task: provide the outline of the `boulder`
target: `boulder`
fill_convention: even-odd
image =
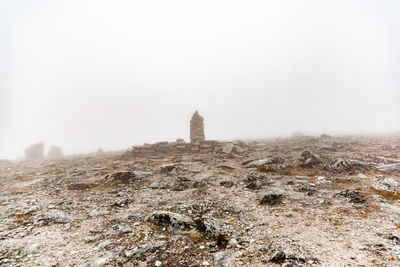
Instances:
[[[209,238],[213,238],[219,235],[220,233],[220,225],[219,220],[213,217],[204,217],[198,222],[197,227],[199,231],[204,233],[205,236]]]
[[[277,190],[272,190],[265,192],[261,195],[261,198],[259,204],[262,205],[268,205],[272,206],[277,204],[280,203],[283,197],[283,194],[281,190],[275,189]]]
[[[133,248],[125,251],[125,256],[128,257],[132,257],[136,256],[137,257],[145,254],[154,252],[160,249],[165,249],[167,244],[166,243],[165,241],[154,241],[156,242],[152,242],[141,245],[138,247]]]
[[[110,174],[105,177],[105,183],[114,184],[127,184],[134,181],[141,179],[137,177],[134,172],[126,171],[121,171],[123,172],[118,172]]]
[[[180,214],[167,211],[153,211],[148,218],[148,222],[149,221],[156,224],[165,226],[167,227],[167,231],[172,233],[177,231],[179,230],[192,229],[195,224],[193,220],[189,217],[185,215]]]
[[[363,203],[366,201],[362,198],[361,193],[353,190],[345,190],[336,194],[336,196],[342,196],[348,198],[350,203],[361,204],[359,203]]]
[[[359,160],[347,159],[338,158],[330,163],[328,167],[329,170],[332,171],[340,173],[345,172],[366,171],[368,171],[370,168],[368,164],[360,161]]]
[[[311,168],[321,163],[321,161],[309,151],[305,151],[300,155],[299,162],[299,166],[303,168]]]

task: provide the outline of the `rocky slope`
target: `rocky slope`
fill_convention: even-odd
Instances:
[[[151,157],[135,157],[127,153],[73,157],[55,161],[29,162],[14,162],[2,161],[0,165],[0,264],[4,266],[279,266],[317,266],[341,264],[345,266],[400,266],[400,136],[368,137],[331,137],[324,135],[319,138],[305,137],[234,143],[238,149],[217,153]]]

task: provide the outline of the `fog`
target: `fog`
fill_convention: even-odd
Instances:
[[[392,133],[400,130],[400,1],[337,1],[147,1],[23,1],[5,0],[0,2],[0,158],[22,158],[24,147],[43,140],[47,145],[60,145],[66,154],[92,152],[101,147],[105,150],[123,149],[146,142],[172,141],[179,137],[189,141],[189,119],[196,109],[204,118],[206,139],[219,140],[289,136],[294,130],[317,136],[322,133],[335,134],[369,134]]]

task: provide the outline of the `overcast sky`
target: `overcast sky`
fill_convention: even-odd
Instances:
[[[192,1],[112,1],[0,0],[0,158],[22,157],[25,146],[39,141],[63,147],[65,153],[91,152],[100,147],[106,150],[127,148],[133,145],[180,138],[189,139],[189,121],[193,111],[198,110],[205,120],[206,139],[231,139],[288,136],[295,130],[309,134],[376,133],[391,133],[400,130],[400,0],[374,1],[361,0],[307,1],[236,1],[232,0]]]

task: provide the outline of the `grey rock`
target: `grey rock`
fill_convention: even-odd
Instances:
[[[345,190],[336,194],[335,196],[341,196],[345,197],[349,199],[349,202],[354,203],[364,203],[365,201],[362,197],[360,193],[356,191],[352,190]]]
[[[139,179],[142,179],[153,175],[153,173],[151,172],[141,171],[135,170],[134,172],[133,170],[134,175]]]
[[[167,174],[168,174],[176,168],[178,166],[175,164],[163,164],[165,165],[161,165],[160,168],[160,173]]]
[[[103,249],[110,244],[111,244],[111,241],[109,240],[105,240],[101,242],[100,242],[97,246],[96,248],[100,250]]]
[[[149,221],[156,224],[166,226],[168,231],[171,232],[175,232],[178,230],[190,229],[191,228],[195,225],[194,221],[189,217],[185,215],[180,214],[167,211],[153,211],[148,218]]]
[[[128,257],[140,256],[144,254],[151,253],[157,250],[161,249],[165,249],[166,245],[166,241],[154,241],[156,242],[147,243],[138,247],[130,249],[125,251],[125,256]]]
[[[92,217],[94,217],[106,215],[108,214],[108,211],[104,210],[93,210],[88,214]]]
[[[149,186],[149,188],[154,189],[160,188],[160,183],[157,181],[152,182]]]
[[[309,151],[305,151],[300,155],[299,162],[299,166],[303,168],[311,168],[318,164],[322,163],[317,157],[310,152]]]
[[[219,235],[220,233],[220,225],[219,220],[213,217],[203,217],[201,221],[198,223],[197,227],[201,233],[202,231],[207,238],[213,238]]]
[[[234,183],[230,181],[222,181],[221,180],[220,185],[226,187],[226,188],[230,188],[230,187],[234,186]]]
[[[283,194],[281,190],[279,190],[275,189],[277,190],[271,190],[263,193],[259,204],[262,205],[269,205],[271,206],[277,204],[282,200]]]
[[[110,174],[105,177],[105,183],[114,184],[127,184],[134,181],[139,180],[140,178],[136,176],[134,172],[126,171],[122,171],[124,172],[118,172]]]
[[[366,171],[370,169],[370,168],[367,163],[356,160],[338,158],[330,163],[328,168],[330,171],[339,172],[339,173],[343,172],[358,171]]]
[[[218,267],[222,267],[226,266],[225,260],[226,262],[226,257],[228,256],[229,252],[227,251],[220,251],[215,253],[214,252],[213,258],[214,262],[214,266]]]
[[[264,165],[276,163],[277,161],[276,159],[272,158],[263,158],[265,159],[255,160],[250,162],[245,165],[246,168],[252,168],[259,167]]]
[[[282,263],[284,262],[286,258],[286,254],[285,253],[281,251],[277,251],[272,257],[270,260],[270,262],[278,263]]]
[[[228,154],[232,153],[234,146],[233,144],[229,143],[225,143],[222,149],[222,152]]]
[[[73,217],[70,215],[62,211],[57,210],[53,210],[53,211],[46,212],[45,214],[40,214],[36,216],[35,221],[38,222],[51,223],[55,223],[64,224],[73,221]]]
[[[388,164],[384,164],[377,166],[377,169],[384,172],[395,173],[400,173],[400,162],[396,163]]]
[[[394,179],[389,177],[379,181],[373,184],[372,187],[373,188],[377,190],[386,191],[396,192],[397,191],[396,189],[400,184],[399,182]]]
[[[118,235],[127,233],[132,232],[132,229],[127,225],[117,225],[113,227],[112,227],[110,231],[108,232],[111,234]]]

